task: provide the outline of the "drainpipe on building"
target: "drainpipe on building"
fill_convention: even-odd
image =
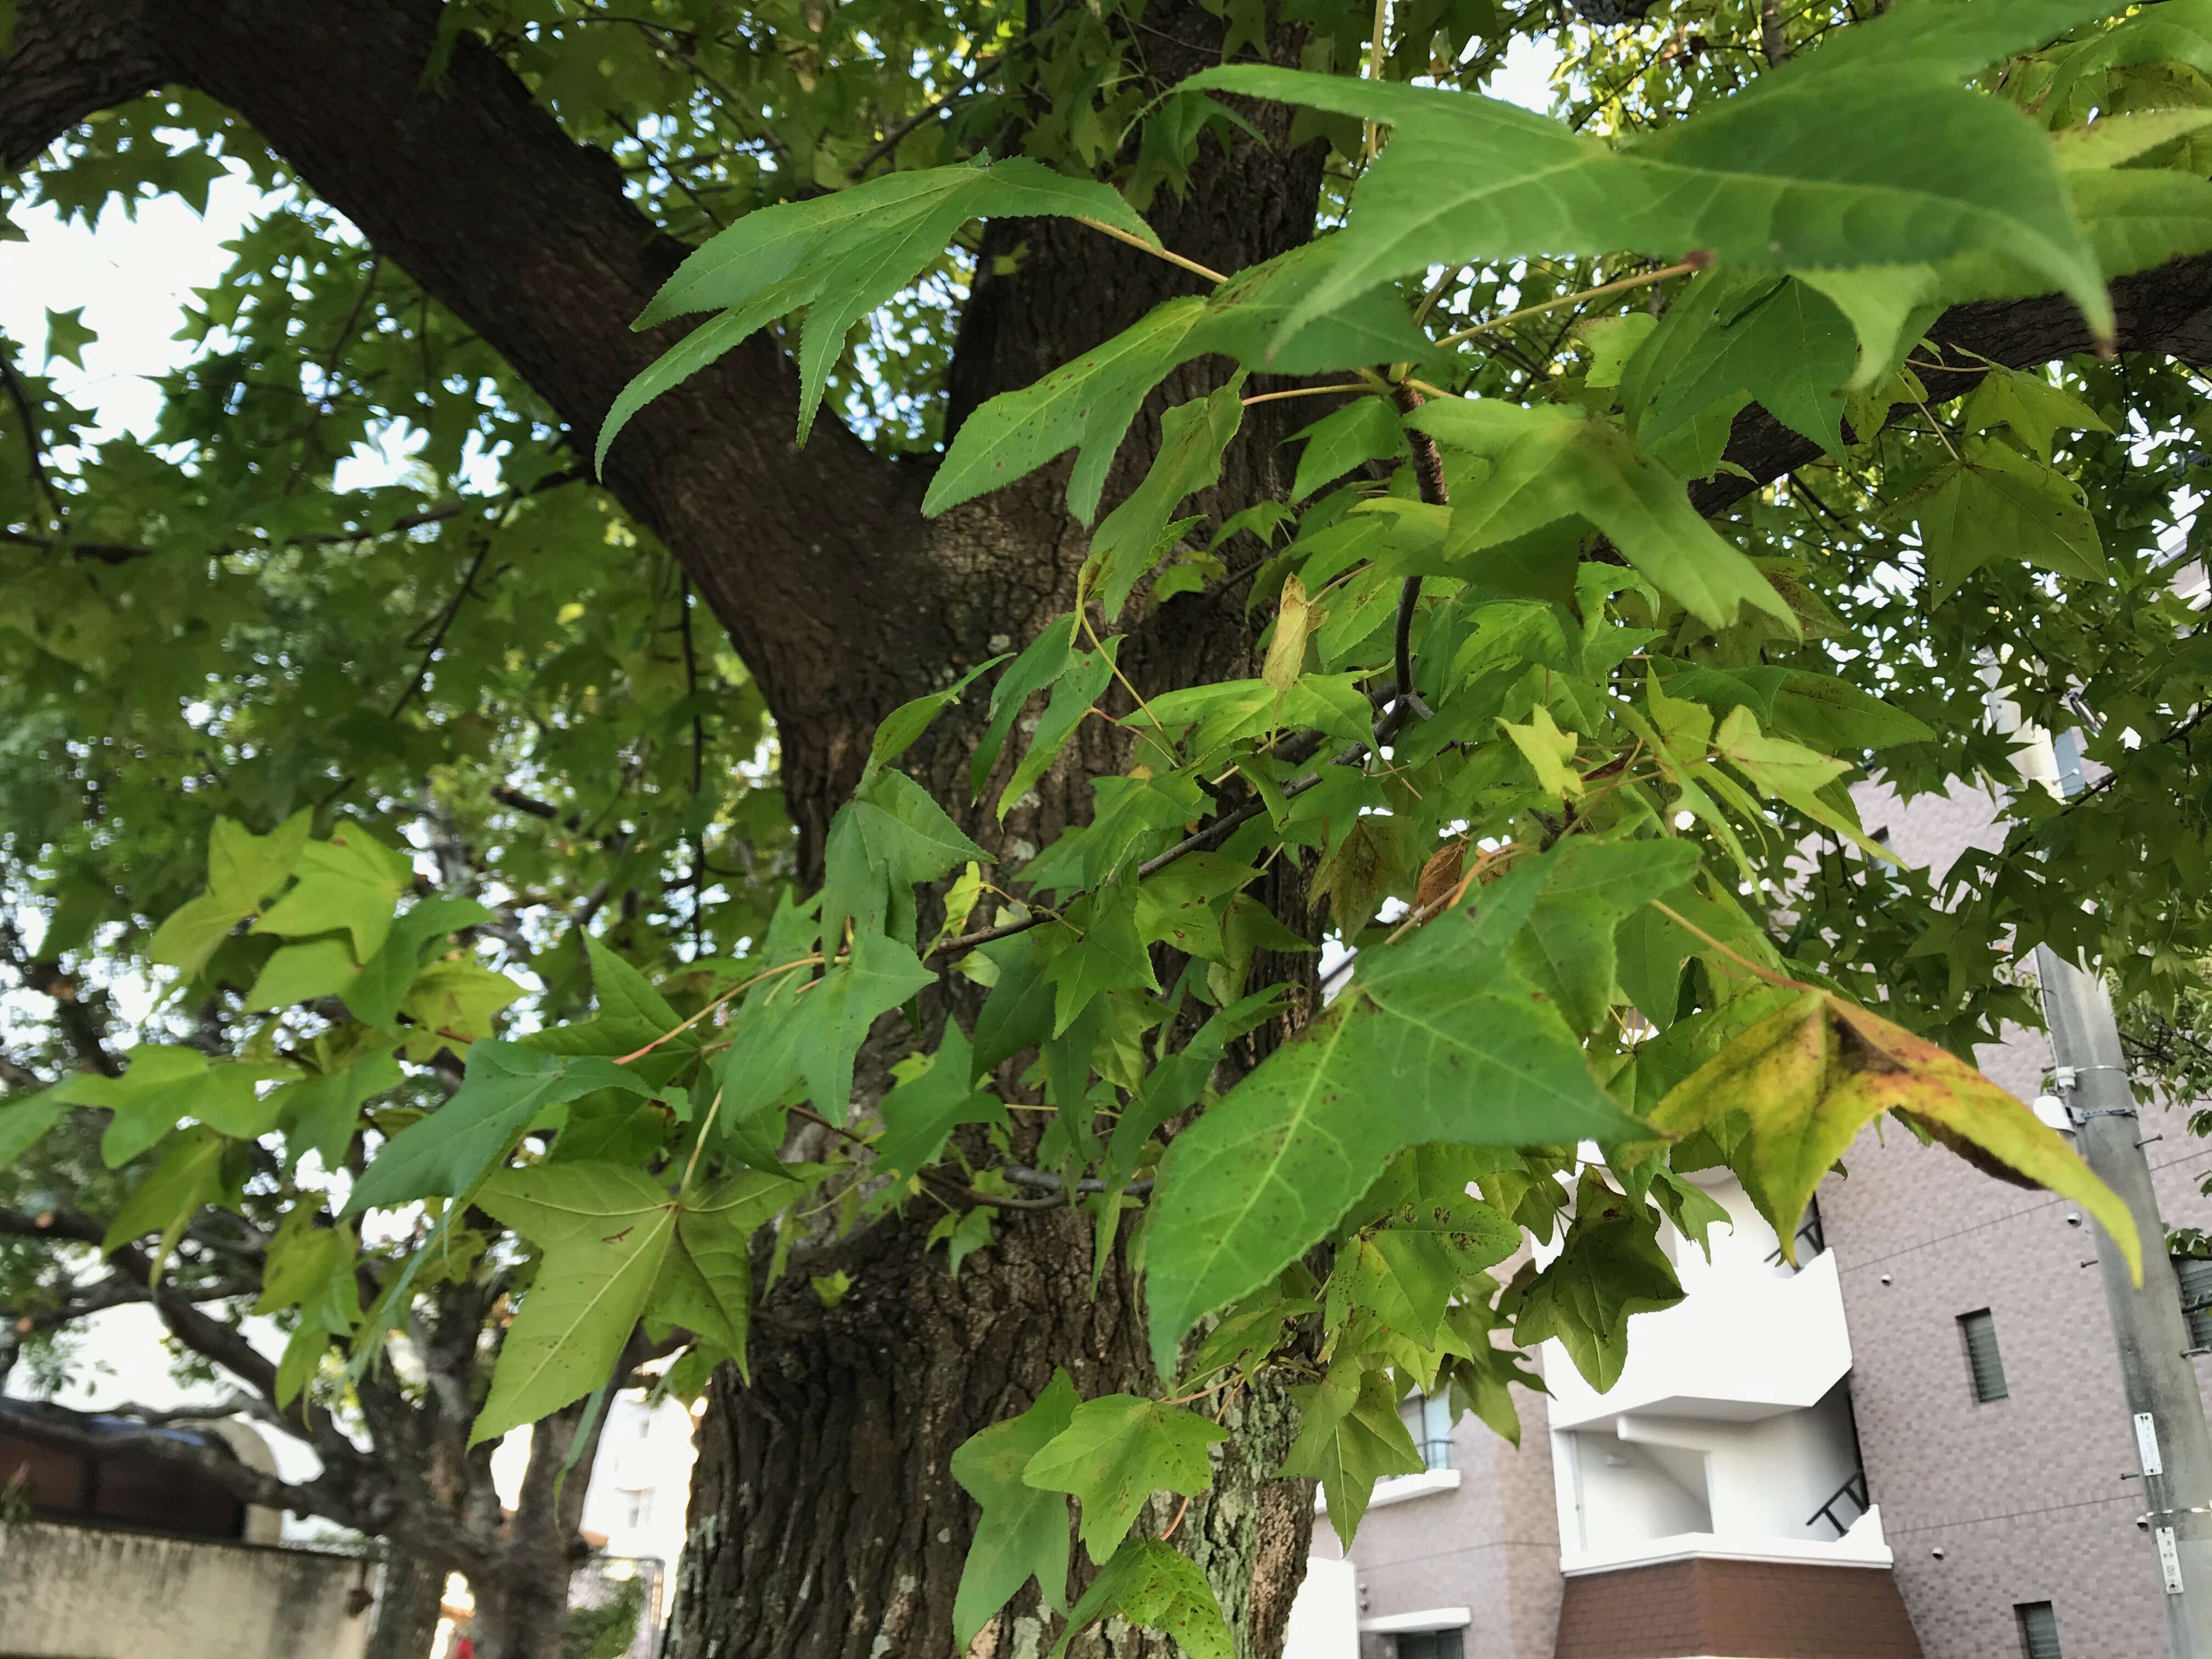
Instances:
[[[2138,1113],[2108,988],[2103,980],[2044,945],[2037,947],[2038,969],[2061,1096],[2081,1159],[2124,1201],[2136,1225],[2143,1252],[2142,1285],[2134,1285],[2121,1252],[2106,1239],[2098,1256],[2141,1473],[2144,1509],[2140,1519],[2162,1585],[2172,1659],[2212,1659],[2212,1445],[2195,1372],[2186,1354],[2190,1340],[2179,1288],[2168,1253]],[[2027,726],[2021,770],[2063,797],[2080,791],[2082,782],[2073,733],[2061,737],[2068,763],[2062,767],[2049,735]]]

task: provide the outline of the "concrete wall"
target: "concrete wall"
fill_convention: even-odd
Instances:
[[[362,1581],[361,1564],[348,1558],[305,1552],[36,1523],[0,1524],[0,1655],[8,1659],[356,1659],[365,1647],[369,1616],[348,1614],[347,1597]]]
[[[1998,1182],[1893,1127],[1863,1133],[1818,1194],[1829,1244],[1837,1255],[1854,1358],[1852,1391],[1870,1485],[1896,1558],[1896,1577],[1928,1659],[2018,1659],[2015,1603],[2051,1601],[2065,1651],[2106,1659],[2165,1659],[2162,1595],[2151,1545],[2133,1523],[2142,1507],[2138,1466],[2097,1271],[2098,1235],[2062,1200]],[[1990,842],[1986,802],[1962,790],[1948,800],[1923,798],[1904,811],[1875,791],[1861,796],[1869,827],[1888,826],[1901,856],[1941,871],[1966,847]],[[2195,1174],[2212,1165],[2212,1152],[2187,1134],[2182,1112],[2145,1109],[2143,1127],[2166,1224],[2212,1226],[2212,1205],[2197,1194]],[[1971,1389],[1957,1317],[1986,1307],[1992,1314],[2010,1393],[2002,1401],[1978,1404]],[[2051,1057],[2042,1037],[2018,1032],[1976,1056],[1986,1073],[2024,1099],[2039,1092]]]

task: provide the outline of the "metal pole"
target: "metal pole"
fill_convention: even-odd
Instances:
[[[2162,1585],[2172,1659],[2212,1659],[2212,1440],[2188,1351],[2189,1334],[2143,1144],[2143,1133],[2108,988],[2102,980],[2043,945],[2036,956],[2060,1091],[2082,1160],[2127,1204],[2142,1243],[2143,1283],[2135,1285],[2122,1253],[2105,1237],[2098,1259],[2142,1476],[2145,1528]],[[2069,795],[2081,787],[2078,764],[2051,768],[2055,788]]]

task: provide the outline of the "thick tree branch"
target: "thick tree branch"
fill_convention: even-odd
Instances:
[[[2112,283],[2120,350],[2175,356],[2196,364],[2212,360],[2212,254],[2179,259]],[[1962,350],[2016,369],[2029,368],[2094,349],[2090,333],[2074,302],[2055,294],[2028,300],[1980,302],[1953,307],[1929,331],[1931,338],[1950,354]],[[1751,475],[1748,479],[1726,472],[1692,488],[1692,498],[1703,514],[1718,514],[1754,489],[1819,457],[1819,447],[1780,423],[1762,408],[1752,404],[1735,420],[1726,457]],[[1971,391],[1981,374],[1972,358],[1961,358],[1959,372],[1919,371],[1932,404]]]
[[[165,76],[144,6],[130,0],[48,0],[17,7],[10,50],[0,67],[0,167],[12,172],[29,165],[54,141],[88,117],[156,88]]]

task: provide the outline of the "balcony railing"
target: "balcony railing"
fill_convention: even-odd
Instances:
[[[1816,1200],[1808,1205],[1804,1219],[1796,1235],[1799,1266],[1822,1253],[1826,1249],[1821,1218]],[[1782,1249],[1779,1246],[1765,1259],[1769,1265],[1780,1264],[1783,1260]]]
[[[1870,1497],[1863,1469],[1855,1472],[1806,1522],[1808,1528],[1824,1519],[1833,1528],[1838,1539],[1846,1534],[1853,1523],[1870,1509]],[[1837,1513],[1838,1506],[1847,1504],[1855,1506],[1856,1511],[1848,1522]]]
[[[1448,1439],[1436,1439],[1417,1443],[1425,1467],[1430,1471],[1449,1470],[1452,1468],[1451,1453],[1451,1442]]]

